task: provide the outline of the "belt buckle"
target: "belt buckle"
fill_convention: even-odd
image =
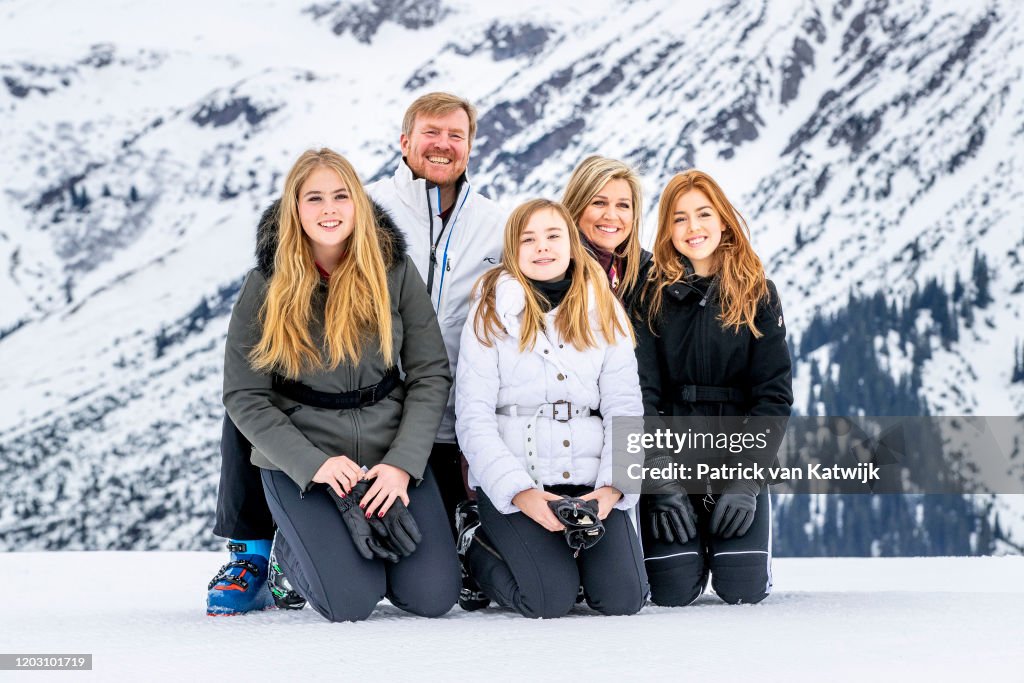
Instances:
[[[683,385],[682,399],[684,402],[695,403],[696,401],[696,394],[697,394],[695,385]]]
[[[558,400],[552,404],[552,418],[559,422],[568,422],[572,416],[572,406],[571,402],[564,400]],[[559,406],[566,406],[566,410],[565,417],[559,417]]]
[[[375,386],[364,387],[359,389],[359,401],[360,407],[372,404],[376,402],[375,392],[377,387]]]

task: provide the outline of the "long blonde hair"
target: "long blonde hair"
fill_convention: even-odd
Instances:
[[[626,267],[619,285],[619,292],[625,292],[632,288],[638,280],[641,254],[640,239],[642,200],[642,189],[640,179],[636,172],[624,162],[595,155],[585,158],[574,170],[565,189],[562,201],[572,218],[572,225],[578,226],[578,222],[584,211],[596,195],[612,180],[623,180],[629,185],[632,195],[633,215],[632,228],[625,242],[616,249],[617,254],[625,257]]]
[[[706,195],[723,223],[721,241],[715,252],[715,271],[721,306],[720,320],[723,326],[737,332],[745,325],[757,339],[762,336],[755,323],[758,306],[769,294],[762,262],[754,251],[749,238],[749,229],[743,217],[728,199],[719,185],[706,173],[692,169],[674,176],[666,186],[659,203],[658,228],[653,251],[654,265],[643,295],[644,300],[649,300],[648,323],[652,328],[662,306],[664,289],[682,279],[685,274],[684,264],[672,241],[674,210],[680,196],[691,190],[698,190]]]
[[[474,318],[474,332],[482,344],[491,347],[494,339],[507,334],[496,311],[496,289],[499,278],[506,272],[518,281],[525,293],[525,305],[519,340],[519,351],[533,348],[538,333],[544,329],[545,316],[538,295],[518,265],[519,241],[530,219],[537,211],[554,210],[565,223],[569,240],[571,265],[574,269],[570,286],[555,316],[555,327],[564,340],[580,350],[597,346],[589,315],[589,292],[594,291],[599,327],[605,340],[612,345],[618,335],[634,339],[631,325],[622,326],[618,313],[621,308],[607,284],[607,278],[596,261],[587,252],[569,213],[562,204],[546,199],[533,199],[517,207],[507,221],[504,233],[504,245],[501,265],[488,271],[476,282],[475,289],[481,299]]]
[[[248,356],[254,370],[276,372],[295,379],[303,370],[334,369],[343,362],[358,365],[365,342],[375,333],[385,364],[393,363],[391,311],[385,264],[391,262],[393,247],[390,236],[377,227],[371,203],[354,169],[346,159],[332,150],[325,148],[303,152],[287,176],[280,205],[274,269],[259,316],[262,327],[261,337]],[[347,242],[345,256],[330,277],[324,311],[323,349],[317,348],[311,334],[314,294],[321,281],[313,256],[312,248],[303,230],[298,213],[298,197],[300,189],[312,172],[321,166],[338,172],[354,203],[354,227]]]

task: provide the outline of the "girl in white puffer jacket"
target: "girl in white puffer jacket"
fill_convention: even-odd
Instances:
[[[587,253],[565,207],[549,200],[533,200],[515,209],[506,224],[502,265],[486,274],[477,285],[475,301],[462,334],[456,384],[456,430],[461,448],[469,464],[469,480],[479,499],[479,526],[463,524],[460,546],[468,572],[486,596],[531,618],[564,616],[574,604],[581,582],[589,605],[604,614],[633,614],[642,607],[648,590],[638,537],[627,514],[639,497],[616,489],[611,475],[625,470],[624,453],[616,453],[613,469],[612,418],[639,418],[644,414],[630,325],[597,262]],[[547,504],[565,495],[596,501],[606,532],[600,542],[575,556],[561,533],[564,528]]]

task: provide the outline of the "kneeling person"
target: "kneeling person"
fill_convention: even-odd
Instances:
[[[404,240],[383,212],[375,212],[354,170],[342,156],[326,149],[304,153],[290,171],[279,208],[261,224],[259,266],[248,274],[232,314],[226,348],[223,400],[231,420],[253,447],[252,462],[260,468],[266,499],[278,529],[275,556],[297,592],[330,621],[365,620],[384,596],[401,609],[423,616],[441,616],[456,603],[460,570],[436,483],[426,466],[433,436],[441,420],[451,382],[446,352],[424,284],[405,252]],[[399,560],[373,536],[367,517],[387,520],[400,513],[420,541]],[[358,514],[353,514],[353,490],[360,492]]]
[[[648,591],[638,536],[626,512],[636,504],[636,495],[625,495],[612,485],[612,418],[643,415],[630,325],[598,265],[586,252],[564,206],[545,200],[534,200],[515,209],[506,225],[501,265],[485,274],[476,287],[476,299],[462,334],[456,384],[456,430],[479,501],[479,525],[464,525],[458,544],[468,571],[485,596],[528,617],[559,617],[571,610],[581,584],[589,606],[604,614],[633,614],[642,608]],[[602,521],[606,532],[597,544],[577,552],[567,544],[563,524],[548,504],[571,496],[579,506],[586,502]]]

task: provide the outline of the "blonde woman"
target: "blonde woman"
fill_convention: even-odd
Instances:
[[[637,495],[624,495],[613,480],[611,428],[613,418],[643,415],[630,323],[608,287],[598,263],[588,256],[568,212],[559,204],[538,198],[515,209],[506,224],[501,265],[485,274],[476,287],[476,300],[462,334],[456,385],[456,430],[479,501],[479,523],[462,528],[458,545],[470,576],[487,597],[528,617],[557,617],[568,613],[582,584],[589,606],[604,614],[633,614],[641,609],[648,589],[638,537],[626,513],[636,503]],[[564,527],[548,504],[566,496],[591,501],[607,532],[600,542],[575,554],[562,535]]]
[[[637,296],[650,268],[653,255],[640,247],[640,234],[642,203],[642,189],[639,177],[631,167],[621,161],[599,156],[590,156],[583,160],[574,170],[566,187],[562,200],[580,232],[587,250],[597,259],[606,275],[611,289],[632,315]]]
[[[423,616],[440,616],[456,603],[460,571],[435,481],[426,466],[432,438],[440,423],[451,382],[445,348],[423,281],[406,255],[404,241],[384,213],[375,211],[351,165],[334,151],[323,149],[304,153],[289,172],[279,208],[265,216],[258,239],[258,266],[248,274],[231,317],[225,356],[224,401],[229,417],[252,446],[252,463],[260,468],[266,499],[278,528],[274,553],[295,590],[331,622],[366,619],[384,596],[401,609]],[[396,515],[411,515],[421,537],[414,550],[396,562],[379,537],[369,533],[366,518],[387,521]]]

